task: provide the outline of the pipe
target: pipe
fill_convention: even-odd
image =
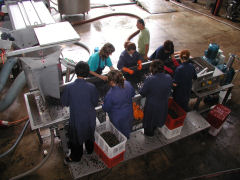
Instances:
[[[138,19],[142,19],[140,17],[134,14],[128,13],[112,13],[108,14],[96,17],[88,20],[82,21],[71,22],[71,23],[73,26],[78,25],[80,25],[92,22],[93,21],[94,21],[104,18],[112,16],[128,16],[133,17]]]
[[[52,153],[54,148],[54,129],[52,129],[50,130],[51,134],[51,139],[50,150],[46,157],[36,166],[33,168],[25,172],[14,177],[10,178],[10,180],[14,180],[19,179],[31,174],[37,170],[45,164],[45,163],[48,159]]]
[[[214,17],[207,14],[201,12],[197,10],[195,10],[184,5],[177,3],[172,0],[170,0],[170,2],[176,5],[189,10],[202,15],[205,16],[206,16],[216,21],[231,27],[235,29],[240,31],[240,28],[228,23],[218,19]]]
[[[22,71],[17,77],[14,82],[9,89],[7,93],[4,98],[0,101],[0,112],[4,111],[6,109],[12,104],[19,93],[23,88],[25,86],[26,82],[26,80],[24,72]]]
[[[15,149],[18,144],[22,138],[23,135],[29,124],[30,120],[28,120],[25,124],[23,129],[22,132],[21,132],[13,146],[8,150],[2,154],[1,153],[0,158],[4,157],[5,156]]]
[[[0,73],[0,92],[2,91],[7,81],[13,67],[17,62],[17,58],[11,58],[5,62],[3,67]]]

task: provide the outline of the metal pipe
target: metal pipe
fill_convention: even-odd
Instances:
[[[0,158],[4,157],[5,156],[15,149],[18,144],[22,138],[23,135],[29,124],[30,120],[28,120],[25,124],[23,129],[17,139],[13,146],[8,150],[2,154],[1,153]]]
[[[92,6],[90,7],[91,9],[98,8],[107,7],[111,6],[109,7],[113,6],[117,6],[128,5],[132,5],[137,3],[135,2],[128,2],[130,3],[126,3],[112,4],[108,4],[110,5],[105,4],[96,6]]]
[[[235,29],[240,31],[240,28],[228,23],[218,19],[214,17],[207,14],[201,12],[197,10],[195,10],[184,5],[177,3],[172,0],[170,0],[170,2],[176,5],[189,10],[194,12],[208,17],[216,21],[231,27]]]
[[[14,180],[19,179],[31,174],[37,170],[45,164],[45,163],[49,158],[53,151],[54,147],[54,129],[49,130],[51,131],[51,141],[50,150],[46,157],[36,166],[33,168],[29,170],[28,171],[14,177],[10,178],[10,180]]]
[[[17,62],[17,58],[11,58],[9,59],[5,62],[3,67],[0,73],[0,92],[2,91],[7,81],[13,67]]]
[[[22,89],[25,85],[26,84],[26,80],[24,72],[22,71],[17,77],[14,82],[11,86],[4,98],[0,101],[0,112],[4,111],[6,109],[13,103],[15,99],[18,95]]]

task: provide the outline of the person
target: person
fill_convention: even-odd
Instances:
[[[90,76],[94,76],[99,78],[105,81],[107,80],[107,76],[102,75],[102,73],[103,69],[107,66],[112,70],[114,69],[111,60],[109,56],[115,51],[115,50],[114,46],[110,43],[106,43],[100,50],[100,52],[96,52],[90,56],[89,61],[88,59],[88,63],[90,70]]]
[[[121,72],[117,70],[113,70],[108,73],[108,81],[111,87],[109,91],[107,93],[104,99],[104,102],[102,106],[103,110],[108,113],[110,119],[114,126],[123,134],[124,134],[128,139],[132,128],[133,115],[133,111],[132,98],[135,94],[135,91],[131,84],[128,81],[124,80],[123,76]]]
[[[137,69],[137,70],[141,70],[142,68],[142,63],[140,54],[136,51],[136,47],[135,43],[134,43],[127,41],[124,46],[125,48],[125,49],[121,54],[119,58],[118,65],[117,63],[117,68],[122,71],[131,75],[134,74],[134,70],[130,69],[131,67],[138,66]]]
[[[190,52],[187,50],[182,50],[180,53],[180,60],[182,64],[176,68],[176,70],[174,76],[174,80],[173,87],[174,85],[173,97],[175,102],[179,105],[187,112],[189,111],[188,104],[190,97],[192,85],[192,79],[196,79],[197,77],[195,69],[193,65],[189,62]]]
[[[158,59],[163,61],[164,65],[164,68],[168,73],[173,74],[174,71],[177,66],[179,66],[179,64],[175,58],[174,55],[174,45],[172,41],[170,40],[166,40],[163,45],[159,46],[150,57],[150,60]]]
[[[85,62],[81,61],[76,64],[75,69],[75,73],[77,74],[77,78],[74,82],[69,84],[65,87],[61,96],[61,101],[64,106],[70,106],[69,134],[69,146],[71,150],[70,156],[65,159],[68,162],[74,161],[75,162],[80,161],[83,153],[83,144],[84,142],[88,154],[92,154],[94,147],[94,135],[96,123],[96,113],[95,108],[98,103],[98,93],[96,87],[92,84],[84,80],[89,74],[89,65]]]
[[[138,39],[138,51],[146,62],[148,59],[148,55],[150,40],[150,35],[149,30],[145,27],[145,23],[143,19],[138,19],[137,22],[137,26],[136,24],[137,28],[141,31],[140,32]]]
[[[143,87],[141,88],[139,93],[142,97],[146,97],[146,100],[144,108],[143,126],[144,130],[144,134],[148,136],[152,136],[154,135],[154,131],[156,127],[162,127],[165,123],[167,117],[168,109],[168,98],[169,98],[172,86],[172,79],[170,75],[164,73],[163,65],[162,61],[157,60],[153,60],[150,65],[150,71],[153,75],[146,79],[145,79]]]

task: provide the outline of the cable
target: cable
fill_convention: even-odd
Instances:
[[[207,14],[201,12],[197,10],[195,10],[184,5],[177,3],[172,0],[170,0],[170,2],[176,5],[184,8],[194,12],[208,17],[223,24],[227,25],[231,27],[240,31],[240,28],[237,27],[233,25],[218,19],[211,16]]]
[[[19,136],[14,144],[9,150],[4,153],[0,155],[0,159],[1,158],[5,156],[15,149],[18,144],[22,138],[22,137],[24,133],[27,128],[27,127],[29,124],[30,120],[28,120],[25,124],[23,129]]]
[[[42,166],[44,165],[44,164],[48,159],[52,153],[54,148],[54,129],[49,130],[51,131],[51,140],[50,151],[47,155],[38,165],[31,169],[21,174],[14,177],[10,178],[10,180],[14,180],[19,179],[31,174],[32,173],[37,170]]]
[[[104,18],[112,16],[128,16],[133,17],[138,19],[142,19],[140,17],[134,14],[128,13],[111,13],[109,14],[108,14],[96,17],[88,20],[82,21],[71,22],[71,23],[73,26],[76,25],[80,25],[88,23],[94,21]]]
[[[51,0],[50,1],[50,2],[57,6],[59,4],[55,2],[54,2]]]
[[[184,180],[192,180],[205,178],[209,178],[219,176],[223,174],[231,174],[229,173],[240,171],[240,168],[237,168],[233,169],[222,171],[217,172],[213,173],[200,176],[188,178]]]

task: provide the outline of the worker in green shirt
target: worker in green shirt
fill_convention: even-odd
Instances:
[[[144,59],[144,60],[148,60],[148,56],[147,56],[149,49],[150,35],[149,31],[145,26],[144,20],[142,19],[138,19],[137,22],[137,26],[136,24],[137,28],[141,31],[140,32],[138,40],[138,51],[140,54]]]

